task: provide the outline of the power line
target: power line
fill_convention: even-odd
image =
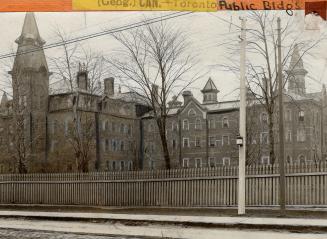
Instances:
[[[47,45],[46,44],[43,48],[39,48],[31,50],[14,53],[11,53],[0,55],[0,59],[4,59],[35,52],[53,48],[66,44],[66,45],[82,41],[88,40],[93,38],[100,37],[106,35],[117,33],[128,30],[141,27],[149,24],[153,24],[161,21],[165,21],[190,14],[193,12],[176,12],[178,13],[174,13],[168,14],[162,17],[163,16],[152,18],[152,19],[126,25],[121,27],[117,27],[112,29],[99,32],[75,38],[73,38],[63,42],[58,42]]]

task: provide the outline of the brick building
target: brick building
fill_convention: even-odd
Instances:
[[[151,116],[151,112],[145,99],[136,93],[128,93],[115,92],[115,81],[112,77],[103,80],[104,91],[101,95],[90,92],[87,69],[81,65],[77,74],[77,89],[71,92],[49,95],[49,80],[50,74],[43,48],[45,43],[39,33],[33,12],[27,13],[21,35],[16,41],[18,48],[11,74],[13,81],[13,98],[9,99],[7,93],[3,94],[0,104],[0,173],[17,172],[17,153],[26,154],[28,172],[67,172],[79,170],[76,162],[77,154],[75,148],[77,143],[89,151],[87,167],[91,171],[111,171],[141,169],[157,169],[164,168],[164,161],[156,124]],[[190,91],[183,92],[183,103],[175,97],[168,103],[169,111],[167,135],[172,167],[212,167],[222,165],[238,165],[238,147],[236,143],[239,124],[239,101],[219,101],[219,91],[210,77],[202,91],[203,99],[199,102]],[[300,58],[299,50],[295,48],[290,65],[290,78],[285,96],[285,156],[289,163],[297,161],[305,162],[325,159],[327,135],[326,106],[326,89],[316,93],[306,93],[305,84],[306,71]],[[268,145],[269,143],[268,117],[263,107],[249,95],[248,112],[248,163],[270,164]]]
[[[77,74],[77,90],[61,94],[49,95],[49,78],[50,74],[43,48],[45,43],[39,33],[34,13],[27,13],[25,19],[21,35],[16,41],[18,48],[13,67],[11,72],[13,85],[13,97],[9,100],[6,93],[3,94],[0,106],[0,172],[17,172],[17,159],[13,158],[18,154],[26,154],[26,161],[28,172],[66,172],[77,170],[76,155],[75,147],[87,148],[89,152],[89,160],[87,167],[90,171],[99,170],[103,171],[112,170],[130,170],[138,168],[140,134],[139,125],[139,117],[148,110],[148,106],[142,97],[133,93],[128,93],[115,92],[114,78],[103,79],[104,91],[102,95],[90,93],[87,69],[81,65]]]
[[[183,92],[183,102],[179,102],[175,97],[169,104],[170,109],[167,125],[167,135],[173,167],[212,167],[222,165],[238,165],[238,148],[236,141],[239,125],[239,101],[218,101],[218,95],[219,91],[210,77],[202,90],[203,98],[202,103],[195,99],[190,91]],[[285,157],[288,163],[325,160],[326,156],[327,125],[326,120],[326,89],[323,85],[321,92],[307,93],[305,79],[307,72],[304,68],[303,62],[300,56],[298,47],[295,47],[291,60],[288,73],[290,76],[287,89],[284,93]],[[248,136],[247,143],[247,164],[271,164],[269,152],[269,122],[267,113],[263,106],[249,92],[248,96],[247,119]],[[142,117],[142,122],[144,126],[144,143],[143,168],[164,168],[164,161],[162,157],[161,148],[155,123],[151,117],[151,112]],[[274,122],[275,154],[278,158],[278,114],[274,114],[273,118]]]

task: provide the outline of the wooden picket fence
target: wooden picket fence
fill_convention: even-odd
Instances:
[[[144,206],[173,207],[208,207],[231,206],[237,205],[237,183],[238,167],[220,167],[216,168],[182,169],[151,171],[115,172],[92,173],[82,174],[77,173],[55,174],[0,175],[0,204],[32,204],[118,206],[140,207]],[[286,165],[286,199],[288,205],[303,205],[322,206],[327,205],[327,163],[314,164]],[[278,166],[252,166],[246,168],[246,204],[253,206],[267,206],[278,205],[279,181]]]

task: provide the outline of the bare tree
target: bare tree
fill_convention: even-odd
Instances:
[[[96,102],[95,97],[102,92],[101,82],[108,70],[102,54],[94,52],[78,44],[68,44],[66,39],[70,39],[68,35],[58,30],[56,33],[61,43],[62,55],[51,58],[51,64],[54,75],[54,78],[57,78],[55,82],[64,83],[64,90],[73,94],[72,102],[73,120],[72,124],[69,126],[70,128],[67,140],[73,149],[75,158],[76,167],[79,172],[87,172],[89,169],[89,162],[91,161],[93,152],[95,149],[95,123],[94,113],[90,113],[90,109],[95,107]],[[86,82],[87,92],[80,92],[76,83],[80,73],[83,74],[87,78]]]
[[[264,108],[268,115],[269,143],[270,162],[274,163],[276,159],[275,152],[275,138],[276,134],[275,124],[279,122],[273,117],[278,110],[277,103],[278,91],[277,84],[278,80],[277,75],[278,70],[277,59],[277,52],[278,50],[276,24],[279,13],[272,13],[268,11],[253,11],[248,14],[247,29],[247,81],[249,89],[254,96],[258,104]],[[289,17],[282,27],[282,60],[284,87],[292,75],[292,71],[296,64],[288,66],[293,53],[296,48],[301,49],[301,53],[299,57],[298,62],[306,55],[310,55],[311,50],[317,46],[325,37],[310,41],[306,40],[302,40],[301,33],[296,26],[294,28],[294,19]],[[227,50],[226,54],[227,56],[222,64],[218,64],[221,69],[234,72],[238,77],[240,68],[238,64],[239,47],[238,42],[232,39],[226,48]],[[226,37],[223,42],[227,42]]]
[[[152,115],[157,125],[160,136],[163,154],[166,168],[169,169],[171,165],[167,141],[166,128],[167,117],[169,113],[169,108],[167,107],[168,99],[174,95],[179,96],[183,90],[200,77],[198,72],[190,77],[190,72],[195,70],[196,63],[195,56],[190,53],[192,47],[186,40],[185,33],[173,26],[161,22],[157,24],[149,24],[144,20],[145,26],[140,28],[130,30],[124,33],[114,35],[115,39],[122,45],[122,49],[116,53],[116,57],[111,57],[108,61],[115,71],[116,76],[121,79],[122,83],[132,91],[144,96],[153,110]]]

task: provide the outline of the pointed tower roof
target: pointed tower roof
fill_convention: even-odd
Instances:
[[[5,108],[8,101],[8,98],[6,92],[4,92],[1,99],[0,108]]]
[[[303,60],[301,55],[300,54],[299,48],[298,44],[295,44],[294,49],[292,54],[290,63],[288,71],[289,72],[304,74],[308,73],[307,72],[304,68]]]
[[[45,42],[40,36],[34,13],[32,12],[27,12],[25,16],[25,18],[21,35],[20,36],[16,41],[17,44],[22,44],[25,40],[35,41],[40,45],[44,45],[45,43]]]
[[[13,70],[14,71],[17,69],[28,68],[36,70],[40,70],[43,66],[47,72],[48,71],[48,67],[47,63],[43,49],[45,42],[40,36],[35,17],[34,13],[26,13],[24,23],[20,37],[16,41],[17,45],[18,43],[17,55],[15,59]]]
[[[213,92],[218,93],[219,91],[215,85],[211,77],[210,76],[205,86],[201,92],[203,93],[208,92]]]

